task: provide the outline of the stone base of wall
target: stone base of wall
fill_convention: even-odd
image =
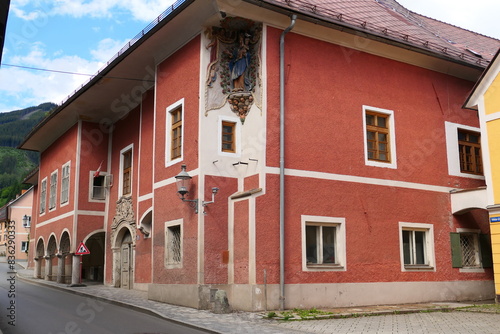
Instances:
[[[341,283],[319,284],[294,284],[285,286],[285,308],[324,308],[415,303],[461,301],[475,301],[495,299],[494,281],[452,281],[450,282],[393,282],[371,283]],[[148,298],[157,301],[200,309],[214,309],[214,297],[217,290],[224,290],[227,295],[231,309],[247,311],[262,311],[279,309],[279,285],[202,285],[183,285],[149,284]]]

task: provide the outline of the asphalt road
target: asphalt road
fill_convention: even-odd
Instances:
[[[18,279],[15,275],[8,273],[9,269],[7,263],[0,263],[0,329],[5,334],[105,334],[140,334],[144,333],[153,334],[166,333],[170,334],[181,333],[206,333],[204,331],[152,316],[131,309],[39,285],[30,284]]]

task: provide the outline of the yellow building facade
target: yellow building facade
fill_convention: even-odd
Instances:
[[[496,301],[500,303],[500,59],[500,49],[477,83],[465,104],[466,108],[478,110],[481,132],[481,145],[484,174],[487,186],[486,193],[487,198],[486,201],[490,219],[490,225],[493,261]]]

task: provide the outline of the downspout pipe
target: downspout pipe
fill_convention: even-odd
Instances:
[[[292,30],[296,22],[297,15],[292,15],[290,24],[282,33],[280,39],[280,295],[279,299],[280,305],[280,310],[284,310],[285,302],[285,61],[284,57],[285,43],[285,35]]]

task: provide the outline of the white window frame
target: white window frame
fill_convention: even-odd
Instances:
[[[40,206],[39,211],[40,215],[41,215],[45,214],[47,207],[47,177],[46,177],[41,181],[40,186]]]
[[[485,179],[484,175],[477,175],[469,173],[465,173],[461,172],[460,165],[459,143],[458,136],[458,131],[459,129],[467,131],[478,132],[481,136],[481,130],[478,128],[464,125],[456,123],[445,122],[445,127],[446,143],[448,166],[448,171],[449,175],[478,179],[483,180]],[[482,150],[483,148],[482,144],[481,146]]]
[[[238,118],[234,117],[223,116],[219,116],[218,121],[218,154],[222,156],[239,157],[241,156],[241,122]],[[235,124],[235,134],[234,132],[235,140],[235,152],[224,152],[222,149],[222,126],[223,122],[229,122]]]
[[[388,168],[397,169],[396,141],[396,133],[394,117],[394,111],[363,105],[363,129],[364,151],[365,165],[370,166]],[[373,112],[388,115],[389,124],[388,124],[390,152],[390,162],[375,161],[368,159],[367,134],[366,112]]]
[[[185,140],[184,141],[185,123],[185,113],[184,98],[183,98],[171,105],[166,108],[166,116],[165,139],[165,167],[173,165],[183,160],[183,156]],[[175,110],[181,106],[181,115],[182,121],[181,136],[182,140],[181,147],[181,152],[180,157],[174,158],[176,159],[171,159],[171,144],[172,116],[171,112]]]
[[[70,161],[69,161],[62,166],[61,179],[61,201],[60,205],[61,207],[69,204],[70,192],[70,181],[71,165]],[[66,200],[63,195],[66,190]],[[65,168],[67,171],[67,176],[65,176]],[[67,180],[66,189],[65,188],[65,180]]]
[[[88,201],[91,202],[102,203],[106,201],[107,196],[106,189],[105,190],[105,198],[101,200],[102,199],[97,199],[93,198],[93,190],[94,186],[93,183],[94,179],[94,175],[96,171],[90,171],[89,174],[89,192]],[[101,170],[100,175],[101,176],[106,176],[109,174],[106,172],[102,172]]]
[[[475,242],[476,253],[477,259],[479,266],[477,267],[463,267],[459,268],[459,272],[464,273],[483,273],[486,271],[485,270],[482,266],[481,251],[481,247],[479,238],[482,231],[478,229],[458,228],[456,230],[457,233],[471,234],[475,234],[476,235]]]
[[[49,198],[49,213],[57,208],[57,202],[58,182],[58,171],[57,169],[51,173],[50,177]],[[55,182],[52,181],[55,179]]]
[[[165,235],[164,246],[165,244],[164,251],[164,262],[165,268],[170,269],[177,269],[183,267],[183,249],[184,251],[183,242],[183,219],[179,219],[171,221],[165,222],[164,237]],[[175,226],[180,226],[180,262],[169,262],[170,255],[169,250],[169,228]]]
[[[434,239],[433,224],[417,223],[403,222],[399,222],[399,233],[400,253],[401,271],[404,272],[427,271],[435,271],[435,260]],[[421,231],[425,232],[425,257],[427,264],[423,265],[411,265],[405,266],[404,259],[403,238],[402,234],[403,230],[417,231]]]
[[[313,216],[309,215],[301,215],[302,253],[302,271],[347,271],[346,256],[346,243],[345,218],[339,217]],[[306,228],[306,226],[332,226],[336,227],[335,239],[335,247],[337,264],[307,264]]]
[[[21,241],[21,252],[26,252],[28,248],[29,242],[27,241]]]
[[[120,151],[120,164],[119,183],[119,187],[118,193],[119,191],[119,197],[123,197],[123,183],[124,161],[124,153],[130,150],[131,152],[131,166],[130,181],[131,193],[126,196],[130,196],[132,195],[133,185],[133,179],[134,167],[133,169],[134,161],[134,155],[133,144],[131,144],[124,148]]]

